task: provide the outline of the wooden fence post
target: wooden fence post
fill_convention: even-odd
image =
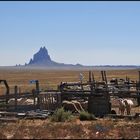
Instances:
[[[17,95],[18,87],[16,85],[14,89],[15,91],[15,110],[17,110]]]
[[[139,84],[140,82],[140,70],[139,72]]]
[[[137,82],[136,83],[137,87],[136,85],[136,90],[138,91],[137,95],[140,95],[139,90],[140,90],[140,71],[138,71],[139,73],[139,81]],[[140,98],[137,98],[137,101],[139,107],[140,105]]]
[[[101,71],[102,81],[105,81],[103,73],[103,71]]]
[[[89,83],[91,83],[91,71],[89,71]]]
[[[4,84],[6,88],[6,104],[7,106],[6,105],[7,111],[9,107],[8,106],[9,94],[10,91],[9,86],[6,80],[0,80],[0,84],[2,82],[4,82]]]
[[[36,80],[36,88],[37,100],[37,104],[38,108],[40,108],[40,104],[39,93],[40,92],[39,87],[39,82],[40,81]]]
[[[107,82],[106,71],[103,71],[104,75],[104,79],[107,85]]]
[[[32,89],[32,91],[34,102],[34,111],[36,109],[35,102],[36,97],[35,93],[35,89]]]
[[[95,83],[94,73],[92,71],[92,87],[93,85],[92,89],[94,86],[94,90],[96,88]]]

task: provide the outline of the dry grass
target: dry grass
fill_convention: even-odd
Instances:
[[[33,87],[34,89],[34,85],[29,84],[29,81],[33,79],[38,79],[40,83],[42,89],[46,89],[50,88],[57,89],[57,85],[59,85],[61,81],[70,81],[68,82],[78,81],[79,79],[79,73],[82,72],[85,78],[84,77],[84,81],[87,81],[88,79],[88,71],[84,71],[64,70],[36,70],[18,69],[20,70],[12,69],[0,69],[0,79],[6,79],[11,88],[12,93],[13,92],[14,86],[17,85],[21,88],[22,91],[27,91],[32,89]],[[131,78],[130,79],[134,80],[138,80],[138,70],[108,70],[107,73],[107,77],[109,81],[112,77],[125,78],[126,76],[126,75]],[[94,70],[95,79],[97,80],[101,80],[101,75],[100,71]]]
[[[140,121],[138,120],[129,121],[129,120],[123,121],[125,120],[117,120],[105,119],[101,119],[94,121],[85,121],[83,122],[79,120],[75,117],[71,122],[51,122],[48,120],[43,121],[41,120],[34,120],[36,121],[30,120],[20,120],[19,122],[13,123],[1,123],[0,132],[0,137],[2,138],[23,139],[99,139],[97,138],[104,139],[120,139],[124,138],[125,139],[129,139],[140,138]]]

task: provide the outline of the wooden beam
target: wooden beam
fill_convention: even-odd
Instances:
[[[113,114],[108,114],[104,116],[108,117],[117,118],[119,119],[126,118],[132,119],[133,118],[138,118],[139,117],[140,119],[140,115],[127,115]]]
[[[91,81],[91,71],[89,71],[89,84]]]
[[[17,110],[17,92],[18,88],[19,87],[15,86],[15,110]]]

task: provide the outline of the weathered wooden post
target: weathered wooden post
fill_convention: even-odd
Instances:
[[[107,82],[106,71],[103,71],[104,75],[104,79],[107,85]]]
[[[57,103],[58,101],[57,107],[61,107],[61,101],[62,103],[61,98],[61,93],[58,93],[57,96]]]
[[[140,93],[140,70],[139,73],[139,81],[137,85],[139,87],[137,88],[138,90],[137,89],[138,93],[136,94],[140,95],[139,91]],[[140,98],[138,96],[137,101],[139,107],[140,105]]]
[[[60,92],[61,96],[60,95],[61,99],[60,102],[61,100],[61,106],[64,99],[63,98],[63,86],[62,82],[61,82],[58,88]]]
[[[95,90],[96,87],[94,75],[93,71],[92,74],[92,85],[94,88]]]
[[[105,85],[107,93],[108,93],[108,87],[107,80],[106,71],[103,71],[104,75]]]
[[[93,93],[93,72],[92,75],[90,70],[89,72],[89,82],[90,86],[91,94]]]
[[[92,81],[95,82],[94,73],[92,71]]]
[[[139,72],[139,84],[140,82],[140,70]]]
[[[39,81],[37,80],[32,80],[30,81],[31,85],[33,83],[35,83],[36,87],[36,90],[34,91],[32,90],[34,97],[34,107],[35,105],[35,100],[37,97],[37,108],[40,108],[40,104],[39,93],[40,93],[39,86]]]
[[[79,77],[80,79],[81,87],[82,91],[84,89],[82,84],[83,82],[84,77],[82,73],[80,73]]]
[[[38,108],[40,108],[40,104],[39,93],[40,92],[39,87],[39,81],[38,80],[34,81],[36,82],[36,88],[37,100],[37,104]]]
[[[6,100],[5,98],[6,105],[7,110],[8,109],[8,105],[9,95],[9,88],[8,84],[6,80],[0,80],[0,83],[3,82],[6,88]]]
[[[91,71],[89,71],[89,83],[91,83]]]
[[[125,84],[126,84],[128,90],[130,90],[130,78],[126,76]],[[130,96],[130,93],[129,94]]]
[[[102,79],[103,82],[104,80],[107,84],[107,82],[106,72],[105,71],[101,71]]]
[[[93,94],[93,72],[92,74],[90,70],[89,74],[89,78],[90,86],[91,94]]]
[[[5,85],[7,90],[6,93],[6,105],[9,105],[8,104],[9,96],[9,87],[5,79]],[[8,108],[8,106],[7,106],[7,110]]]
[[[15,91],[15,109],[17,112],[17,95],[18,87],[16,85],[14,89]]]
[[[104,81],[104,76],[103,71],[101,71],[102,81]]]
[[[35,92],[36,94],[35,89],[32,89],[32,91],[34,102],[34,111],[36,108],[36,97]]]

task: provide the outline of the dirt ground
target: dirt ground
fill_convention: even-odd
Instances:
[[[0,138],[3,139],[140,139],[140,120],[136,120],[112,119],[109,118],[99,119],[95,121],[81,121],[77,118],[75,116],[75,119],[74,119],[69,122],[51,122],[47,119],[48,120],[22,120],[12,123],[7,123],[1,122],[0,125]]]

